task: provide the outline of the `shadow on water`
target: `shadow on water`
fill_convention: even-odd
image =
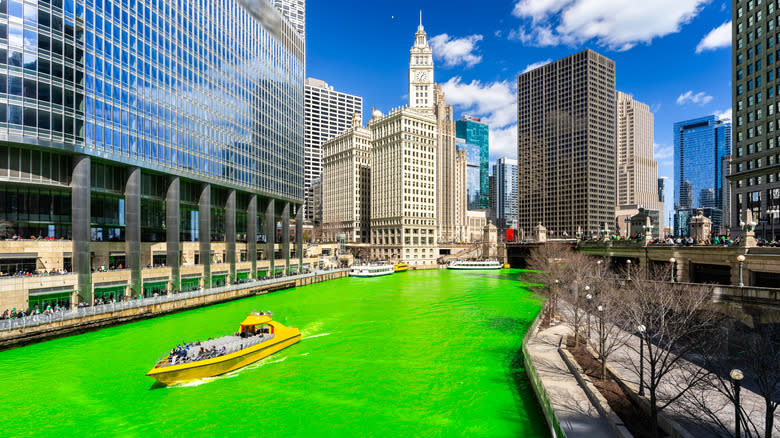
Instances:
[[[149,389],[149,390],[153,390],[167,388],[167,385],[164,384],[158,381],[155,381]]]

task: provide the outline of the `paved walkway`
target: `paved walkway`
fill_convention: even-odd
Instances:
[[[529,339],[528,349],[532,362],[543,385],[563,431],[567,438],[580,438],[611,437],[615,436],[612,430],[593,405],[564,362],[557,349],[560,340],[563,335],[572,333],[567,325],[560,325],[555,327],[542,330]]]
[[[679,423],[695,436],[722,437],[732,437],[735,425],[733,403],[723,394],[713,389],[700,389],[698,396],[708,399],[708,405],[717,407],[713,413],[723,425],[731,431],[726,433],[718,428],[715,420],[706,416],[699,407],[689,404],[684,397],[675,401],[661,412]],[[639,374],[637,369],[639,362],[639,338],[635,336],[629,336],[627,342],[632,346],[620,348],[611,354],[608,363],[627,381],[632,382],[638,389],[639,381]],[[741,405],[758,430],[759,436],[763,436],[764,430],[764,402],[763,397],[743,386],[740,395]],[[671,394],[676,393],[673,372],[665,377],[659,388],[659,394]],[[774,435],[780,436],[780,412],[775,414]],[[598,339],[594,330],[591,334],[592,345],[597,345]],[[685,366],[697,367],[686,361]],[[746,435],[743,429],[743,436],[748,436]],[[649,396],[646,391],[644,396]]]

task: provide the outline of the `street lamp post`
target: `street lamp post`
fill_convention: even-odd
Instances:
[[[741,381],[744,377],[743,372],[738,369],[732,369],[729,374],[733,383],[734,391],[735,420],[735,437],[740,438],[741,434],[741,423],[740,400],[740,391]]]
[[[643,350],[644,344],[644,335],[646,328],[644,325],[639,325],[637,328],[640,334],[640,359],[639,382],[639,396],[644,396],[644,382],[643,384],[644,369],[643,365],[644,363],[644,359],[643,355],[644,349]]]
[[[627,270],[627,280],[630,281],[631,281],[631,265],[632,263],[630,259],[628,260],[626,260]]]
[[[675,282],[676,272],[676,259],[673,257],[672,256],[669,260],[669,261],[671,265],[671,282],[673,283]]]
[[[590,294],[589,292],[590,290],[590,286],[588,285],[587,284],[584,288],[584,289],[586,293],[586,297],[591,295]],[[586,346],[588,341],[589,341],[590,334],[588,331],[588,337],[586,340]],[[590,317],[589,312],[586,311],[587,318],[589,319]],[[579,304],[579,301],[576,302]]]
[[[745,256],[744,255],[740,255],[736,258],[739,263],[739,287],[744,287],[743,276],[743,265],[745,260]]]
[[[593,295],[589,293],[585,296],[588,301],[587,323],[587,339],[588,343],[590,341],[591,331],[591,316],[589,312],[592,307],[592,301]]]
[[[602,371],[604,367],[604,327],[603,314],[604,308],[603,304],[598,306],[599,318],[599,352],[600,358],[602,362]]]

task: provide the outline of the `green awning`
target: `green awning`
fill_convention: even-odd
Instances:
[[[181,281],[181,290],[184,291],[196,290],[199,289],[200,285],[200,279],[199,277],[197,278],[182,278]]]
[[[94,291],[94,295],[95,299],[102,298],[109,298],[120,299],[124,296],[125,292],[125,286],[110,286],[108,287],[96,287]]]
[[[239,272],[236,274],[236,278],[239,280],[245,280],[249,279],[249,272]]]
[[[257,273],[257,278],[261,278],[266,276],[268,271],[266,270],[258,270]]]

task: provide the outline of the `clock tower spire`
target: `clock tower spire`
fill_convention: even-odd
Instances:
[[[432,51],[427,40],[427,35],[422,24],[422,13],[420,10],[420,23],[417,30],[414,43],[410,51],[409,72],[409,107],[416,109],[433,110],[434,80],[434,72]]]

